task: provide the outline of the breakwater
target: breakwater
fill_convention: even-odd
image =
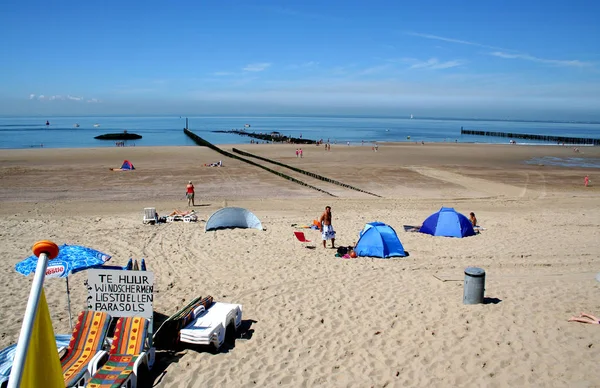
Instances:
[[[112,133],[100,135],[94,137],[95,139],[104,140],[137,140],[142,138],[142,136],[138,134],[133,133],[129,133],[125,131],[121,133]]]
[[[461,127],[461,135],[466,135],[489,136],[494,137],[515,138],[529,140],[535,140],[568,144],[575,144],[596,145],[600,145],[600,139],[590,138],[572,137],[556,136],[515,133],[499,132],[488,131],[470,130],[466,130]]]
[[[346,188],[381,198],[381,196],[341,182],[310,172],[276,161],[256,155],[234,148],[233,147],[232,151],[238,154],[249,157],[255,158],[261,160],[283,167],[290,169],[294,171],[311,177],[317,179],[340,186]]]
[[[246,136],[257,139],[270,142],[275,142],[297,144],[316,144],[317,141],[309,139],[298,138],[285,136],[277,133],[266,134],[262,133],[248,132],[244,130],[237,130],[216,130],[211,132],[218,133],[236,134],[242,136]]]
[[[251,165],[255,166],[293,182],[312,189],[323,193],[333,197],[337,197],[336,196],[324,190],[306,183],[290,176],[274,170],[259,164],[253,161],[246,159],[234,154],[221,149],[197,135],[192,132],[186,128],[184,128],[184,133],[194,141],[198,145],[207,147],[223,155],[233,159],[239,160]]]

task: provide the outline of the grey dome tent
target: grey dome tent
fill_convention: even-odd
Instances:
[[[227,207],[219,210],[212,214],[206,223],[205,232],[213,230],[231,228],[252,228],[260,230],[263,230],[261,222],[254,214],[246,209],[237,207]]]

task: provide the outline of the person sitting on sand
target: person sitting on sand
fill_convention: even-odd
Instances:
[[[590,314],[584,313],[583,312],[577,317],[572,317],[567,321],[570,322],[577,322],[593,324],[600,324],[600,319]]]
[[[473,227],[476,227],[477,225],[477,220],[474,212],[470,212],[470,214],[469,219],[472,224]]]

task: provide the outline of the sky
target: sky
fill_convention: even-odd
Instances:
[[[600,120],[600,13],[600,2],[539,0],[470,1],[426,0],[412,2],[368,0],[236,1],[70,1],[9,1],[3,3],[0,21],[0,115],[86,115],[299,114],[364,115],[499,118],[503,119]]]

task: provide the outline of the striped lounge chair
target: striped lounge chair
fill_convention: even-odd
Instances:
[[[80,387],[85,385],[98,366],[101,356],[111,318],[107,313],[88,310],[80,313],[73,331],[66,353],[61,360],[62,368],[66,387]]]
[[[153,339],[154,346],[158,349],[164,349],[175,350],[179,343],[179,334],[180,330],[189,324],[194,318],[193,312],[200,306],[204,306],[207,310],[213,303],[213,296],[207,296],[205,298],[199,297],[194,299],[187,305],[172,315],[165,321],[161,325],[155,333]]]
[[[140,380],[146,377],[148,365],[148,356],[145,351],[147,338],[148,320],[140,317],[121,317],[117,322],[112,345],[108,354],[108,360],[92,377],[86,386],[93,388],[115,388],[124,386],[133,388],[146,386]]]

